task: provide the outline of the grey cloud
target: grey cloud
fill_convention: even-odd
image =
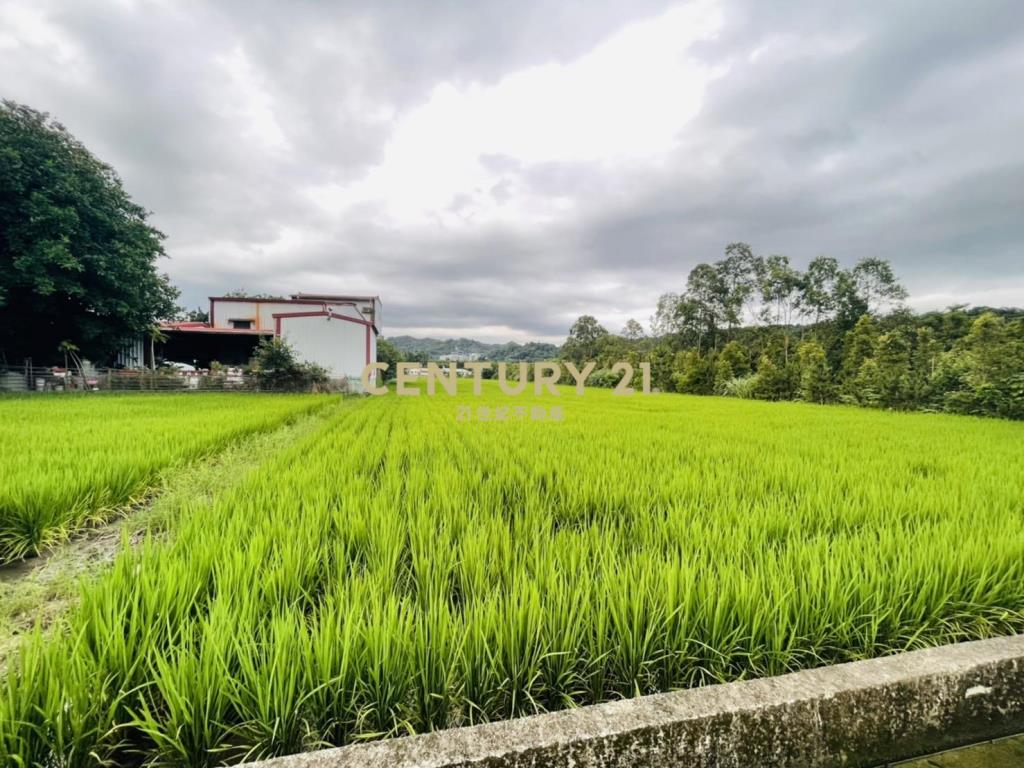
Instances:
[[[0,49],[0,88],[6,96],[52,112],[123,176],[131,194],[154,211],[154,223],[168,234],[169,270],[192,307],[209,294],[240,286],[255,290],[303,289],[303,280],[383,294],[388,322],[396,327],[473,329],[505,325],[524,335],[559,337],[576,313],[649,316],[659,293],[680,288],[695,262],[717,258],[726,242],[743,239],[762,252],[788,253],[798,263],[825,252],[849,261],[867,255],[889,258],[914,294],[948,293],[968,284],[978,297],[996,286],[1024,305],[1023,219],[1024,201],[1024,104],[1012,91],[1024,70],[1024,16],[1014,1],[889,3],[723,0],[724,26],[718,38],[697,44],[694,55],[725,73],[709,85],[700,113],[680,131],[677,149],[658,166],[625,170],[584,162],[527,163],[496,153],[478,159],[497,180],[481,193],[500,203],[518,194],[574,200],[573,215],[541,225],[485,225],[402,232],[383,224],[373,204],[332,216],[310,203],[310,185],[352,182],[376,165],[397,123],[443,82],[486,85],[524,67],[575,60],[628,23],[662,12],[666,2],[423,2],[273,3],[264,1],[165,7],[63,2],[39,6],[77,53],[69,65],[47,45]],[[240,98],[222,63],[240,51],[289,150],[261,150],[234,111]],[[271,246],[286,231],[307,235],[293,253],[278,255]],[[472,197],[469,190],[451,200],[451,212],[469,215]]]

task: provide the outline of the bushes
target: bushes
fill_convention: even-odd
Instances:
[[[587,385],[603,388],[613,388],[618,384],[622,377],[622,373],[614,373],[609,369],[600,369],[594,371],[587,380]]]
[[[731,379],[723,385],[722,395],[732,397],[736,397],[744,399],[754,399],[756,395],[758,383],[758,379],[757,374],[748,374],[748,375]]]
[[[907,312],[878,319],[865,315],[842,338],[818,328],[807,330],[794,355],[788,354],[784,338],[769,331],[755,337],[749,347],[733,339],[720,350],[687,349],[676,353],[667,383],[673,391],[692,394],[712,394],[769,400],[800,400],[822,404],[836,402],[896,410],[924,410],[1024,420],[1024,318],[1008,321],[993,312],[962,318],[951,312],[948,318],[957,319],[959,336],[942,338],[930,325],[915,326],[916,319]],[[651,354],[652,359],[664,361],[666,349],[658,347]],[[754,352],[758,363],[751,370],[749,362]]]
[[[801,343],[797,350],[800,371],[799,392],[800,399],[808,402],[825,403],[833,401],[834,391],[830,371],[824,348],[817,341],[806,341]]]
[[[715,360],[714,371],[714,389],[716,394],[724,394],[727,383],[738,377],[746,376],[750,371],[750,354],[748,350],[736,341],[729,341]]]
[[[703,356],[695,350],[690,350],[679,354],[677,361],[677,372],[672,375],[673,388],[677,392],[691,394],[701,394],[705,395],[714,394],[716,371],[714,356],[710,354]]]
[[[1007,324],[1002,318],[988,312],[974,321],[969,332],[952,354],[945,355],[939,365],[939,374],[949,388],[942,397],[945,408],[953,412],[1018,419],[1024,418],[1024,319]]]
[[[327,385],[329,378],[326,369],[311,362],[299,361],[293,348],[282,337],[261,338],[249,370],[258,375],[261,389],[280,391],[306,391]]]

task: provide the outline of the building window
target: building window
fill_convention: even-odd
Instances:
[[[235,329],[252,329],[252,320],[237,320],[233,319],[229,321],[231,323],[231,327]]]

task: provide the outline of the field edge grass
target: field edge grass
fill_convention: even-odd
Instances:
[[[23,635],[37,627],[46,631],[59,622],[73,602],[83,580],[94,579],[125,548],[135,546],[148,537],[159,537],[173,532],[182,515],[190,509],[209,503],[217,495],[244,482],[250,473],[258,471],[288,447],[325,426],[344,405],[333,401],[291,416],[276,427],[247,434],[218,451],[195,457],[161,472],[156,483],[148,488],[144,499],[115,509],[104,523],[76,530],[71,536],[35,558],[0,565],[0,676]]]

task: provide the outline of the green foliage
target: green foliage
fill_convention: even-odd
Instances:
[[[513,342],[509,343],[497,346],[486,355],[486,359],[496,362],[535,362],[556,360],[559,354],[559,347],[553,344],[537,342],[528,342],[524,344]]]
[[[864,362],[874,357],[878,333],[874,318],[866,314],[857,321],[855,325],[846,335],[844,342],[844,350],[842,366],[842,377],[847,382],[851,382],[858,374]]]
[[[620,335],[628,341],[635,342],[643,339],[646,335],[642,325],[631,317],[626,323]]]
[[[791,266],[788,257],[781,255],[772,255],[762,260],[758,271],[760,295],[763,304],[761,314],[766,321],[778,326],[788,326],[791,322],[793,313],[796,308],[803,279],[800,273]]]
[[[729,397],[735,397],[745,399],[756,399],[758,384],[758,378],[757,374],[750,374],[734,378],[726,382],[723,387],[722,394]]]
[[[672,379],[674,368],[674,354],[671,348],[666,344],[660,344],[650,351],[649,356],[652,373],[652,386],[661,391],[674,391]]]
[[[297,414],[323,404],[324,400],[313,397],[275,397],[245,394],[106,394],[0,400],[0,563],[39,553],[83,526],[106,519],[119,508],[144,495],[166,469],[216,451],[246,435],[274,427]]]
[[[724,394],[726,385],[735,378],[746,376],[750,371],[750,353],[743,345],[736,341],[729,341],[718,355],[714,365],[714,390],[716,394]]]
[[[695,349],[681,353],[677,359],[677,369],[673,376],[673,391],[690,394],[701,394],[707,395],[715,393],[716,371],[715,361],[713,355],[702,355]]]
[[[857,263],[850,274],[856,287],[855,293],[859,301],[862,301],[867,312],[879,312],[884,308],[904,301],[908,295],[907,291],[898,281],[888,261],[877,258],[864,258]]]
[[[821,256],[811,260],[802,280],[802,290],[797,301],[798,311],[816,323],[835,312],[838,305],[836,286],[841,270],[838,260],[831,257]]]
[[[1024,320],[1018,319],[1008,324],[994,313],[985,313],[973,321],[967,334],[940,363],[939,376],[945,380],[944,401],[947,410],[960,413],[1019,419],[1024,418]]]
[[[746,243],[732,243],[725,248],[725,258],[711,264],[697,264],[690,273],[683,293],[665,293],[659,299],[651,325],[657,334],[675,338],[678,343],[694,347],[702,353],[707,349],[717,349],[721,340],[733,338],[747,316],[753,318],[755,308],[760,321],[776,328],[783,337],[784,364],[789,364],[789,335],[793,324],[799,319],[810,319],[816,324],[830,321],[844,333],[864,314],[898,306],[907,295],[887,261],[873,258],[862,259],[849,269],[843,269],[835,259],[823,256],[813,259],[805,272],[795,269],[785,255],[756,256]]]
[[[889,408],[905,408],[910,404],[911,386],[910,361],[910,346],[905,336],[899,330],[880,335],[876,344],[875,360],[878,379],[877,384],[879,405]]]
[[[608,336],[607,330],[597,322],[595,317],[588,315],[583,315],[576,320],[570,330],[568,338],[562,348],[562,357],[580,365],[588,361],[596,359],[599,349],[599,343]]]
[[[622,373],[614,373],[611,369],[595,369],[587,380],[587,385],[602,388],[613,388],[618,384],[622,377]],[[568,383],[571,377],[567,377],[564,383]]]
[[[383,374],[384,380],[389,380],[393,378],[397,375],[397,363],[405,361],[400,352],[393,344],[382,338],[377,338],[377,362],[386,363],[389,367]]]
[[[285,339],[278,337],[268,338],[263,336],[260,340],[250,365],[250,371],[257,374],[260,388],[279,391],[304,391],[328,382],[327,370],[316,364],[299,360],[294,350]]]
[[[797,354],[800,376],[799,396],[801,400],[817,403],[828,403],[834,398],[834,390],[831,371],[829,367],[824,348],[817,341],[809,340],[801,343],[797,349]]]
[[[504,397],[489,383],[478,400],[463,380],[461,402],[501,406],[565,405],[564,422],[455,423],[450,399],[385,397],[348,400],[323,428],[280,452],[227,491],[184,510],[169,537],[123,550],[109,572],[85,583],[60,632],[26,637],[0,686],[0,763],[30,765],[209,765],[504,718],[642,694],[767,675],[1024,630],[1024,534],[1019,503],[1024,494],[1024,436],[1021,424],[814,406],[661,395],[617,397],[602,389],[555,398]]]
[[[915,339],[911,362],[909,399],[911,403],[930,410],[935,408],[935,396],[939,389],[937,373],[942,354],[942,346],[932,328],[925,326],[914,329]]]
[[[147,212],[131,200],[114,170],[98,160],[62,126],[47,115],[7,100],[0,105],[0,308],[5,322],[0,323],[0,349],[9,361],[31,355],[38,365],[50,354],[57,363],[56,347],[63,340],[73,341],[89,359],[100,360],[112,357],[123,341],[143,335],[156,321],[176,315],[178,291],[156,269],[157,259],[163,255],[162,234],[147,223]]]
[[[683,316],[671,316],[663,297],[653,326],[664,333],[660,337],[631,339],[613,335],[594,336],[592,347],[597,368],[590,384],[610,387],[618,379],[609,372],[617,361],[650,362],[653,386],[662,391],[777,400],[798,399],[816,403],[841,402],[888,409],[939,411],[1016,419],[1024,418],[1024,315],[1016,310],[965,310],[962,306],[918,316],[903,307],[882,316],[864,314],[846,327],[837,318],[806,326],[773,325],[736,328],[727,332],[734,337],[720,347],[707,347],[702,334],[686,332],[686,325],[671,325]],[[843,273],[833,261],[822,257],[812,262],[816,288],[796,308],[797,313],[822,315],[831,304],[814,305],[826,298],[827,286],[838,286]],[[883,277],[861,289],[876,305],[903,296],[902,289],[887,282],[886,269],[871,264],[860,272],[880,271]],[[775,259],[772,270],[783,275],[789,267],[783,259]],[[670,303],[677,310],[687,305],[682,300]],[[794,337],[800,339],[794,354],[790,351]]]
[[[768,400],[778,400],[793,399],[796,387],[795,376],[796,370],[789,366],[776,364],[770,356],[762,355],[758,364],[755,384],[753,390],[754,398]]]
[[[844,397],[845,401],[872,407],[877,407],[883,404],[882,395],[882,377],[878,363],[873,357],[863,361],[855,376],[848,380]]]

